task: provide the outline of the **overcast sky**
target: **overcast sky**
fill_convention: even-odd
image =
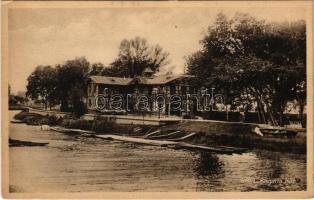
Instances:
[[[37,65],[54,65],[76,57],[85,56],[91,63],[96,62],[101,62],[107,65],[113,61],[118,55],[118,48],[122,39],[130,39],[138,36],[146,38],[150,44],[158,44],[170,53],[171,64],[162,70],[171,70],[175,73],[182,73],[184,69],[185,57],[200,49],[199,40],[203,38],[209,25],[213,22],[217,13],[222,12],[231,17],[237,12],[244,12],[261,19],[276,21],[293,21],[305,18],[305,10],[301,7],[274,7],[269,4],[266,6],[253,9],[242,3],[242,6],[229,8],[219,6],[196,8],[191,7],[151,8],[111,8],[49,9],[45,8],[31,9],[11,9],[9,12],[9,77],[12,91],[15,92],[25,89],[27,83],[26,79]]]

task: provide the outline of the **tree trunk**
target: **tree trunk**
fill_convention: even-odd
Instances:
[[[306,123],[303,112],[304,112],[305,103],[302,97],[299,96],[301,95],[296,94],[296,98],[299,103],[299,115],[300,123],[302,127],[302,128],[306,128]]]
[[[283,115],[283,111],[281,110],[280,109],[279,116],[279,126],[284,127]]]
[[[251,91],[251,92],[255,98],[255,99],[257,103],[258,112],[259,112],[261,120],[261,123],[267,124],[268,123],[265,112],[264,107],[262,103],[262,99],[261,101],[262,98],[258,91],[251,87],[250,89],[249,87],[249,91]]]
[[[265,102],[266,107],[268,115],[269,115],[269,118],[271,122],[271,125],[276,126],[278,126],[278,124],[275,119],[273,115],[273,113],[271,107],[268,102]]]
[[[268,124],[268,119],[267,121],[266,113],[264,109],[264,107],[260,99],[258,97],[257,102],[259,109],[261,117],[261,120],[263,124]]]
[[[61,105],[60,109],[63,113],[64,112],[68,111],[68,103],[66,99],[62,99],[61,101]]]
[[[46,97],[44,100],[44,110],[47,110],[48,105],[48,101]]]
[[[258,123],[261,124],[262,123],[261,120],[261,112],[259,107],[257,104],[257,111],[258,119]]]
[[[225,97],[226,97],[225,100],[224,104],[225,104],[226,119],[227,122],[229,119],[228,106],[228,102],[227,104],[228,100],[228,94],[227,96],[228,92],[228,87],[227,90]]]
[[[299,111],[299,115],[300,121],[302,128],[306,128],[306,123],[303,112],[304,112],[304,106],[305,108],[304,103],[302,100],[299,100],[299,108],[300,106]]]

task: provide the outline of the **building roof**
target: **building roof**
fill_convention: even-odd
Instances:
[[[130,78],[113,77],[105,76],[90,76],[90,79],[96,83],[99,84],[117,85],[127,85],[134,79]]]
[[[148,78],[146,79],[146,83],[143,84],[154,85],[160,85],[168,83],[172,81],[181,79],[186,78],[190,78],[193,76],[189,75],[159,75],[161,76],[157,76],[153,78]]]
[[[114,77],[100,76],[92,76],[90,77],[94,82],[99,84],[116,85],[130,85],[135,83],[136,81],[138,84],[151,85],[161,85],[166,84],[172,81],[181,79],[186,78],[190,78],[195,76],[187,75],[159,75],[161,76],[156,76],[152,78],[141,77],[129,78]]]

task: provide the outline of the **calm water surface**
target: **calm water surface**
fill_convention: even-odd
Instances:
[[[88,137],[70,135],[49,131],[42,131],[38,126],[28,126],[24,124],[10,124],[10,137],[13,139],[36,142],[49,142],[49,145],[42,147],[10,147],[10,192],[53,192],[128,191],[158,191],[162,192],[171,191],[260,191],[289,190],[306,190],[306,163],[305,156],[285,153],[277,153],[266,151],[255,151],[239,155],[235,154],[231,155],[204,154],[182,150],[176,150],[167,148],[112,141]],[[16,112],[10,111],[11,118]]]

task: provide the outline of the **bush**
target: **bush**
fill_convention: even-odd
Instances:
[[[53,115],[48,115],[48,114],[44,116],[40,114],[28,112],[26,111],[22,111],[14,116],[14,119],[20,120],[24,122],[29,125],[56,125],[60,123],[62,119],[59,119],[57,116]]]
[[[77,117],[78,118],[87,113],[87,108],[85,104],[86,103],[84,103],[80,101],[80,102],[77,103],[77,105],[73,107],[73,113],[74,117]]]
[[[115,132],[120,129],[118,129],[118,125],[115,124],[112,120],[108,118],[109,119],[93,120],[74,119],[63,119],[60,125],[67,128],[72,128],[86,130],[94,131],[98,133],[103,132]]]
[[[181,117],[184,119],[197,119],[194,115],[188,114],[184,115]]]
[[[56,125],[63,119],[59,119],[57,116],[53,115],[50,115],[48,116],[47,117],[47,124],[50,125]]]
[[[74,119],[65,119],[61,122],[61,126],[68,128],[82,129],[85,130],[92,130],[92,124],[93,122],[88,120]]]
[[[19,113],[14,116],[14,119],[23,121],[27,118],[33,117],[34,118],[42,118],[43,116],[39,114],[35,113],[31,113],[27,111],[23,111]]]
[[[106,119],[104,120],[95,120],[93,124],[93,130],[96,132],[120,132],[120,128],[119,128],[120,126],[115,123],[112,119]],[[126,131],[125,128],[124,131]]]

